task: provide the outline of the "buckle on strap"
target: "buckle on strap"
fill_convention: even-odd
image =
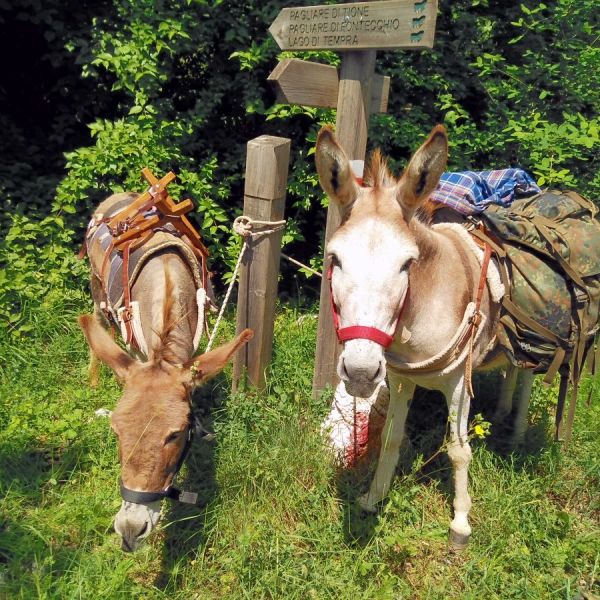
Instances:
[[[477,311],[470,317],[469,321],[473,326],[474,328],[478,328],[482,321],[482,314],[479,310],[475,310]]]
[[[131,306],[126,306],[122,311],[118,311],[120,312],[119,317],[122,321],[126,323],[129,322],[133,319],[133,313],[130,307]]]

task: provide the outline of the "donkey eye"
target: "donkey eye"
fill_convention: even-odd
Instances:
[[[166,437],[165,444],[171,443],[177,440],[183,432],[184,431],[176,431],[171,433]]]
[[[330,257],[331,266],[334,267],[339,267],[341,270],[341,262],[336,254],[331,254]]]
[[[402,266],[400,270],[402,272],[406,272],[414,262],[414,259],[410,258],[412,259],[407,260]]]

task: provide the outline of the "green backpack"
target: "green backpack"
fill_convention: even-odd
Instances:
[[[575,193],[549,190],[535,196],[515,201],[509,208],[490,206],[479,219],[485,231],[477,230],[470,232],[489,243],[497,256],[501,275],[506,289],[497,334],[501,345],[515,366],[546,373],[544,381],[550,383],[558,371],[562,376],[556,417],[557,436],[559,438],[568,382],[574,385],[565,435],[566,442],[570,438],[579,380],[588,352],[593,345],[598,326],[600,303],[600,224],[595,217],[598,210],[594,204]],[[592,371],[598,357],[593,355]]]

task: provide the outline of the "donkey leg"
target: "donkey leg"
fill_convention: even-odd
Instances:
[[[512,409],[512,403],[514,391],[517,383],[518,368],[511,364],[509,364],[504,374],[499,399],[494,415],[492,419],[494,423],[501,423],[510,413]]]
[[[90,387],[95,388],[99,386],[99,372],[100,362],[90,346],[89,350],[88,377]],[[104,325],[106,320],[96,302],[94,305],[94,315],[98,322]]]
[[[415,389],[415,384],[389,373],[390,398],[386,421],[381,436],[381,450],[376,471],[368,492],[357,499],[363,509],[369,512],[375,512],[377,503],[381,501],[387,494],[398,461],[400,446],[404,436],[405,423],[409,404]]]
[[[521,375],[520,388],[518,392],[518,397],[517,412],[515,418],[512,440],[513,447],[523,442],[527,428],[530,398],[534,379],[534,373],[529,370],[524,370]]]
[[[468,516],[472,503],[468,491],[468,470],[472,455],[471,449],[468,440],[468,422],[470,403],[470,399],[464,384],[464,378],[461,377],[454,388],[446,395],[449,413],[449,425],[450,436],[447,452],[452,465],[454,488],[455,493],[453,502],[454,512],[454,517],[450,524],[449,539],[453,549],[462,549],[466,547],[471,533],[471,528],[468,521]]]

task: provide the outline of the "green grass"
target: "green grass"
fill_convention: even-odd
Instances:
[[[328,400],[310,400],[316,318],[283,309],[277,317],[275,357],[267,395],[248,391],[229,397],[227,375],[213,382],[195,397],[198,410],[218,435],[215,442],[197,442],[181,476],[187,487],[201,492],[202,507],[165,504],[162,525],[138,554],[123,554],[111,526],[119,504],[116,445],[107,420],[93,417],[97,407],[113,407],[120,392],[110,372],[103,371],[100,388],[92,391],[86,384],[87,351],[70,309],[57,316],[39,315],[32,339],[18,344],[5,337],[0,353],[0,598],[182,598],[313,598],[320,599],[389,598],[472,599],[574,598],[579,590],[597,595],[600,566],[600,455],[600,402],[579,406],[572,448],[564,454],[551,442],[549,414],[556,391],[536,386],[526,450],[513,454],[499,452],[505,432],[492,430],[491,439],[475,443],[471,474],[473,536],[469,549],[458,555],[448,552],[446,538],[452,508],[449,463],[442,457],[432,462],[425,473],[413,471],[412,464],[432,454],[441,443],[445,424],[445,404],[434,394],[421,394],[412,407],[408,425],[412,446],[403,456],[399,475],[379,515],[364,517],[352,502],[365,479],[336,472],[318,432]],[[489,412],[492,406],[478,401],[476,409]],[[591,381],[586,380],[581,396],[586,397]],[[481,396],[489,396],[485,382],[480,385]],[[232,331],[228,322],[223,337]]]

